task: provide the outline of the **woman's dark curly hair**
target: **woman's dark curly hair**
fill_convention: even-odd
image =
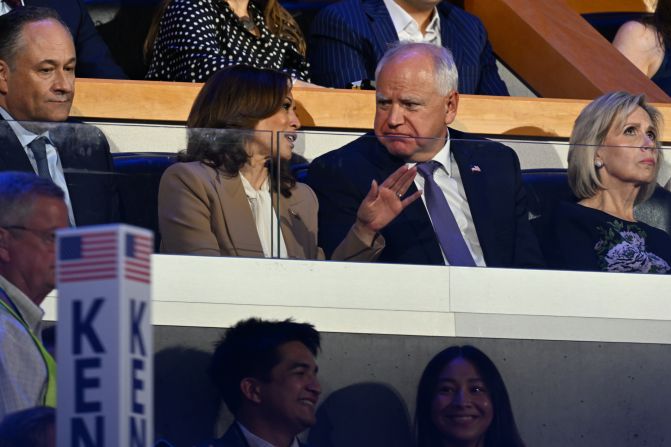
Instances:
[[[640,21],[645,24],[653,26],[657,32],[660,45],[666,51],[671,51],[671,0],[658,0],[656,6],[654,13],[647,17],[645,17]]]
[[[443,447],[442,437],[432,421],[431,412],[432,403],[436,394],[439,376],[445,367],[455,359],[461,358],[470,362],[479,373],[489,393],[493,409],[493,420],[487,430],[484,447],[525,447],[517,429],[508,394],[503,380],[494,363],[480,350],[472,346],[465,345],[448,347],[433,357],[426,367],[421,377],[418,388],[415,415],[415,427],[417,447]]]
[[[189,129],[187,149],[179,154],[179,161],[199,161],[216,169],[221,169],[231,175],[236,175],[250,159],[245,146],[254,136],[254,128],[260,120],[270,117],[280,109],[291,88],[291,81],[288,75],[274,70],[253,68],[248,66],[229,66],[215,73],[202,88],[192,107],[187,123]],[[279,173],[276,160],[270,159],[269,166],[272,191],[280,191],[283,196],[289,197],[296,182],[291,172],[289,162],[279,161]],[[278,135],[269,135],[274,145]]]

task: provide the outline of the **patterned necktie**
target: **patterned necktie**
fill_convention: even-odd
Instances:
[[[34,139],[28,146],[31,150],[35,158],[36,163],[37,167],[37,174],[41,177],[51,179],[47,158],[46,151],[45,137],[40,136]]]
[[[454,216],[450,208],[443,192],[433,178],[433,173],[440,166],[440,162],[432,161],[421,163],[417,163],[417,170],[424,179],[424,191],[427,208],[431,218],[436,235],[449,264],[455,266],[474,266],[476,265],[468,248]]]

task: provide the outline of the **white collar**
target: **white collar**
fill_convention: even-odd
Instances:
[[[421,29],[419,24],[398,4],[393,0],[383,0],[388,11],[397,34],[404,30],[409,34],[413,34],[413,30],[421,35]],[[426,29],[426,35],[432,31],[439,35],[439,26],[440,24],[439,15],[436,7],[433,7],[432,18]]]
[[[40,325],[44,315],[43,309],[37,305],[25,295],[25,293],[19,289],[0,274],[0,288],[4,290],[11,302],[9,305],[14,305],[16,309],[34,334],[39,334]]]
[[[447,172],[448,176],[452,177],[451,168],[451,157],[450,140],[449,129],[447,129],[447,135],[446,140],[444,146],[433,156],[432,160],[440,163]],[[413,162],[405,164],[409,167],[415,166],[418,163]]]
[[[5,121],[6,121],[17,137],[22,147],[26,147],[39,136],[44,136],[47,140],[47,143],[52,144],[49,135],[49,131],[45,131],[40,135],[38,135],[26,129],[7,112],[4,108],[0,107],[0,114]]]
[[[247,441],[250,447],[277,447],[272,444],[256,435],[247,429],[243,424],[238,421],[236,422],[241,430],[243,435]],[[300,447],[300,445],[297,438],[295,437],[290,447]]]
[[[260,194],[266,194],[270,191],[270,187],[268,178],[265,179],[259,190],[256,190],[245,176],[241,174],[239,174],[246,194],[249,199],[258,199]]]

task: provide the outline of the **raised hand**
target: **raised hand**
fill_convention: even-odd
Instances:
[[[407,207],[421,196],[422,191],[417,191],[404,199],[402,198],[412,184],[417,173],[416,167],[409,168],[404,165],[398,169],[379,185],[373,180],[369,191],[357,210],[357,220],[355,225],[359,227],[359,231],[364,231],[368,234],[373,236],[387,225]]]

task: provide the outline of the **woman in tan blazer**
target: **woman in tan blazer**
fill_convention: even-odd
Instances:
[[[281,257],[304,259],[324,259],[323,251],[317,245],[317,219],[318,203],[315,193],[306,185],[296,182],[288,167],[300,123],[296,115],[289,76],[279,72],[235,65],[217,72],[205,85],[194,102],[187,124],[190,129],[187,149],[180,154],[180,162],[167,169],[161,180],[159,191],[159,224],[162,238],[161,251],[165,253],[218,256]],[[384,247],[384,239],[378,232],[419,196],[421,191],[401,200],[416,175],[416,169],[403,166],[379,185],[373,180],[369,193],[359,208],[356,222],[333,255],[332,259],[366,261],[375,259]]]

